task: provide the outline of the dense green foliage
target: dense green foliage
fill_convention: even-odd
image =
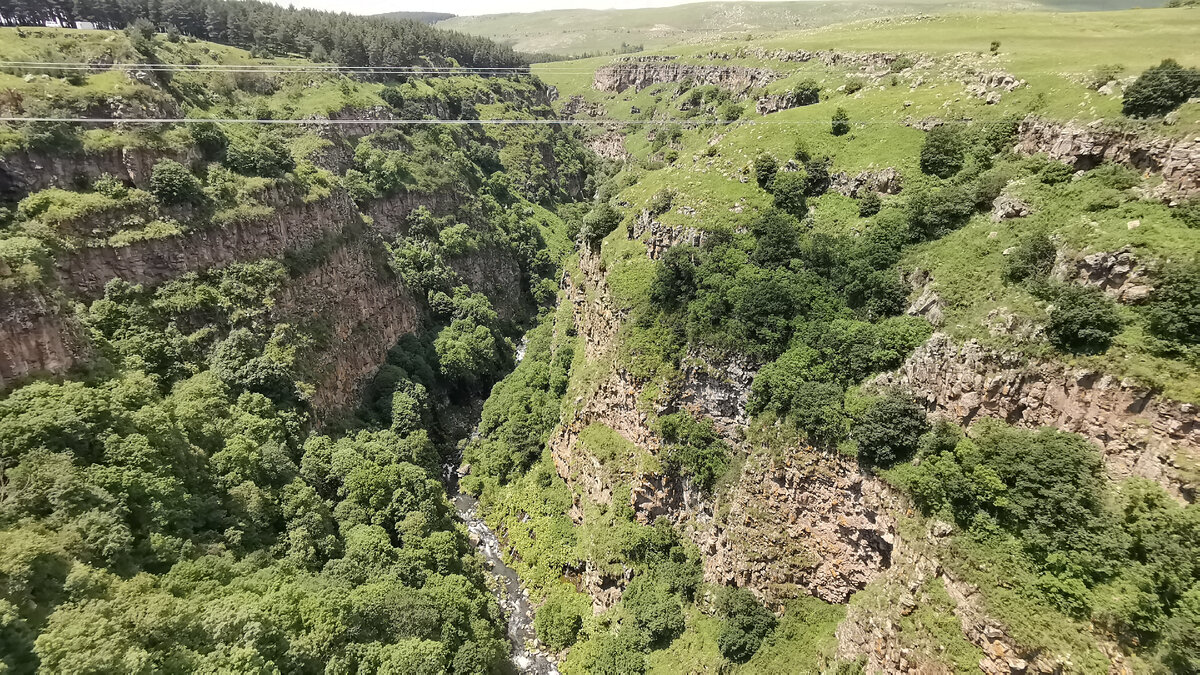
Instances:
[[[964,144],[957,126],[944,124],[935,127],[926,133],[920,153],[920,167],[923,172],[941,178],[948,178],[954,175],[962,168],[964,160]]]
[[[1170,266],[1162,270],[1160,280],[1152,292],[1147,310],[1149,330],[1156,336],[1170,342],[1187,347],[1200,344],[1200,265],[1192,263]]]
[[[42,26],[51,20],[73,28],[78,21],[89,21],[103,28],[124,28],[142,20],[151,30],[172,28],[180,33],[267,54],[282,55],[300,53],[317,61],[331,61],[337,65],[387,67],[425,65],[423,57],[434,56],[452,60],[464,66],[501,67],[521,65],[525,62],[510,50],[486,39],[437,29],[409,19],[390,19],[298,9],[249,0],[168,0],[159,3],[146,0],[93,0],[33,2],[10,0],[0,5],[5,25]]]
[[[1107,299],[1100,290],[1092,287],[1065,285],[1052,285],[1044,288],[1042,292],[1052,304],[1046,326],[1046,334],[1051,344],[1064,351],[1075,353],[1101,353],[1108,349],[1114,336],[1121,331],[1122,320],[1111,300]]]
[[[925,410],[908,396],[889,392],[870,404],[853,426],[852,437],[857,446],[859,460],[865,464],[886,467],[896,462],[907,460],[916,450],[921,437],[929,428]]]
[[[851,130],[849,116],[845,109],[840,107],[836,109],[831,118],[831,133],[835,136],[841,136],[846,134]],[[849,86],[847,86],[847,92],[852,93]]]
[[[718,435],[711,420],[698,420],[687,413],[675,413],[659,418],[660,432],[666,444],[664,448],[665,465],[670,470],[687,475],[701,491],[710,489],[715,481],[728,468],[730,460],[730,448]]]
[[[1165,59],[1161,63],[1146,70],[1131,84],[1125,90],[1122,105],[1123,114],[1133,117],[1150,117],[1164,115],[1176,109],[1190,98],[1200,93],[1200,70],[1193,68],[1185,68],[1172,59]]]
[[[718,647],[723,656],[737,663],[748,661],[758,650],[763,641],[775,628],[777,622],[775,616],[760,604],[754,596],[744,589],[726,587],[720,591],[715,602],[716,613],[724,620],[718,638]]]
[[[1046,428],[1035,432],[1016,430],[992,421],[973,426],[969,439],[955,426],[941,422],[921,441],[917,464],[899,467],[894,474],[926,513],[953,521],[984,545],[1003,550],[1005,535],[1018,545],[1037,575],[1035,587],[1026,590],[1069,615],[1088,617],[1130,646],[1136,644],[1157,651],[1167,664],[1190,663],[1196,628],[1193,597],[1200,579],[1199,550],[1200,514],[1194,505],[1182,507],[1156,485],[1138,478],[1124,482],[1114,492],[1105,479],[1100,455],[1089,443],[1077,436]]]

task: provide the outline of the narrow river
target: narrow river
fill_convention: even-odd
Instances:
[[[507,636],[510,642],[510,658],[518,672],[533,675],[558,675],[559,671],[546,654],[528,646],[535,644],[534,611],[527,592],[523,587],[517,573],[503,561],[500,539],[489,528],[478,513],[477,498],[458,491],[458,465],[462,462],[460,457],[443,466],[444,480],[448,494],[459,516],[466,525],[472,541],[486,561],[495,583],[491,584],[499,605],[507,618]],[[520,364],[525,352],[526,343],[523,338],[516,351],[516,362]]]

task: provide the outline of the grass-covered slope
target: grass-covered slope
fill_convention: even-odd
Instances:
[[[523,52],[575,56],[610,53],[751,38],[757,42],[791,32],[853,21],[866,21],[921,14],[941,14],[966,11],[1097,10],[1124,9],[1135,5],[1125,0],[1102,2],[1040,2],[1021,0],[981,0],[965,3],[947,3],[936,0],[892,0],[880,2],[806,0],[787,2],[701,2],[654,8],[593,10],[571,9],[473,16],[459,16],[439,21],[437,27],[488,37]]]
[[[962,16],[832,27],[772,40],[656,50],[641,62],[606,57],[536,67],[580,116],[649,122],[598,129],[599,148],[621,143],[628,156],[601,185],[592,208],[567,219],[581,250],[565,284],[574,312],[560,309],[514,377],[496,389],[479,439],[468,446],[469,481],[540,606],[538,634],[554,651],[567,647],[563,672],[891,672],[907,668],[940,673],[1013,668],[1057,672],[1186,672],[1197,667],[1197,510],[1148,480],[1109,481],[1101,451],[1081,435],[983,421],[965,430],[939,423],[904,392],[869,386],[875,375],[895,368],[936,329],[924,317],[904,316],[912,300],[930,287],[941,300],[938,330],[1029,356],[1119,375],[1177,403],[1164,403],[1193,416],[1196,392],[1196,274],[1200,244],[1193,200],[1162,195],[1163,177],[1112,162],[1075,168],[1036,153],[1014,152],[1026,120],[1044,124],[1105,122],[1166,143],[1188,142],[1196,127],[1198,106],[1186,102],[1168,119],[1134,120],[1122,116],[1122,96],[1140,72],[1168,57],[1194,67],[1200,56],[1184,35],[1195,32],[1200,15],[1179,9],[1076,15]],[[825,481],[845,467],[864,482],[893,488],[897,544],[883,570],[842,608],[810,599],[788,603],[780,620],[730,585],[711,550],[698,554],[684,530],[773,508],[796,518],[829,506],[804,502],[730,505],[731,489],[757,461],[781,469],[807,463]],[[1109,298],[1070,270],[1080,255],[1118,252],[1127,245],[1147,272],[1148,296]],[[749,425],[717,438],[713,425],[678,409],[702,407],[706,385],[723,408],[742,381],[734,366],[756,370],[748,394]],[[762,90],[698,85],[685,68],[769,68],[780,75]],[[655,69],[669,80],[616,93],[591,88],[596,71],[608,66]],[[761,116],[757,100],[808,89],[819,88],[819,101]],[[756,555],[749,565],[809,564],[782,547]],[[685,506],[670,505],[672,480],[694,488]],[[1024,83],[1010,89],[985,76],[999,72]],[[783,58],[800,50],[836,52],[805,60]],[[769,583],[754,588],[765,598],[779,598]],[[685,525],[667,529],[663,511]]]

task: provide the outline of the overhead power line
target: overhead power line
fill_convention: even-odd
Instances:
[[[686,126],[729,125],[807,125],[830,126],[830,120],[805,120],[747,119],[727,121],[717,120],[649,119],[645,120],[604,118],[600,119],[400,119],[326,119],[322,118],[288,119],[196,118],[125,118],[71,117],[29,117],[9,116],[0,118],[0,123],[18,123],[41,122],[116,125],[123,124],[180,124],[213,123],[274,125],[380,125],[485,125],[489,124],[510,125],[675,125]],[[899,125],[901,120],[877,118],[851,120],[852,125]],[[942,119],[942,123],[1011,124],[1012,120],[977,120],[969,118]]]

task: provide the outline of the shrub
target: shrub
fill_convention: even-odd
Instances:
[[[647,209],[651,215],[660,215],[668,212],[672,207],[676,192],[669,188],[665,188],[653,194],[647,206]]]
[[[537,610],[534,620],[534,626],[539,640],[555,651],[560,651],[574,644],[582,625],[582,615],[570,596],[566,594],[558,594],[550,597],[543,606]]]
[[[797,85],[792,91],[792,95],[797,105],[800,106],[810,105],[818,103],[820,98],[820,87],[818,83],[812,80],[805,80]]]
[[[617,632],[604,635],[594,639],[588,652],[583,660],[584,671],[592,675],[639,675],[646,671],[646,653],[648,648],[645,635],[637,630],[624,628]]]
[[[900,56],[891,63],[889,67],[889,72],[894,73],[899,73],[906,69],[911,68],[915,65],[914,59],[908,56]]]
[[[600,202],[583,218],[580,236],[583,241],[591,245],[597,244],[617,228],[623,217],[621,213],[608,202]]]
[[[492,373],[497,361],[496,340],[488,328],[465,319],[455,319],[450,325],[439,332],[434,344],[441,370],[445,376],[455,381],[470,384],[486,378]]]
[[[852,95],[863,89],[865,83],[860,79],[851,79],[846,82],[844,86],[844,92],[848,95]]]
[[[717,612],[723,621],[718,637],[718,648],[724,657],[736,663],[745,663],[757,652],[763,641],[775,629],[777,622],[776,617],[759,603],[751,593],[744,589],[727,587],[720,590],[715,603]]]
[[[1200,265],[1194,262],[1188,265],[1176,265],[1165,268],[1160,275],[1160,279],[1151,294],[1147,311],[1149,331],[1157,337],[1186,345],[1200,344]]]
[[[1186,592],[1176,606],[1164,632],[1164,654],[1163,661],[1176,673],[1200,672],[1200,584]]]
[[[190,125],[189,132],[194,143],[206,160],[218,161],[224,158],[229,142],[228,138],[220,127],[211,122],[201,122]]]
[[[1112,302],[1098,288],[1067,285],[1051,290],[1053,304],[1046,327],[1046,334],[1051,344],[1062,351],[1079,354],[1101,353],[1107,350],[1113,338],[1122,329],[1122,322]]]
[[[154,165],[149,183],[149,190],[161,203],[169,205],[193,204],[202,200],[204,196],[203,189],[199,181],[190,170],[174,160],[164,159]]]
[[[730,122],[740,119],[744,112],[743,105],[731,101],[727,101],[718,108],[718,116],[721,121]]]
[[[914,242],[938,238],[963,226],[974,212],[974,196],[966,186],[948,186],[940,189],[918,191],[912,196],[907,207],[906,219],[908,224],[910,240]]]
[[[1172,59],[1165,59],[1157,66],[1152,67],[1143,72],[1124,92],[1122,112],[1127,116],[1144,118],[1163,115],[1174,110],[1200,91],[1200,71],[1195,68],[1184,68]]]
[[[1005,260],[1004,278],[1011,283],[1018,283],[1029,280],[1037,280],[1045,277],[1051,271],[1057,252],[1054,243],[1044,232],[1038,231],[1023,236]]]
[[[669,469],[690,477],[700,490],[710,490],[718,477],[728,468],[730,461],[728,445],[720,439],[711,420],[698,420],[684,412],[661,417],[659,421],[661,433],[667,444],[665,449],[666,463]]]
[[[873,191],[868,191],[859,199],[859,216],[864,218],[876,215],[880,210],[882,206],[882,200],[879,194]]]
[[[1173,215],[1190,228],[1196,229],[1200,229],[1200,196],[1194,196],[1174,206]]]
[[[778,162],[772,155],[765,153],[761,153],[753,160],[753,168],[755,179],[760,188],[769,189],[778,171]]]
[[[1039,172],[1039,177],[1042,183],[1048,185],[1056,185],[1065,183],[1070,181],[1075,173],[1075,169],[1071,165],[1058,161],[1052,160],[1045,163]]]
[[[920,153],[920,167],[923,173],[941,178],[948,178],[957,173],[963,167],[965,145],[961,133],[956,127],[949,125],[939,125],[926,133]]]
[[[894,393],[889,393],[871,404],[853,426],[852,437],[858,448],[858,459],[865,464],[886,467],[910,457],[916,449],[921,437],[929,428],[925,410],[910,397]]]
[[[835,136],[841,136],[847,134],[850,130],[849,114],[842,108],[838,107],[832,116],[831,121],[831,133]]]
[[[677,307],[689,301],[696,291],[695,276],[696,271],[694,257],[697,251],[690,245],[676,245],[667,250],[656,266],[654,279],[651,284],[650,291],[651,300],[658,305],[670,308]]]
[[[668,643],[682,633],[685,627],[685,623],[682,604],[679,597],[670,591],[667,586],[649,574],[642,574],[635,578],[628,586],[622,596],[622,606],[629,614],[634,625],[646,634],[651,645],[660,645]]]
[[[1001,44],[999,41],[993,40],[990,44],[989,49],[990,53],[995,54],[998,52]]]
[[[271,133],[261,133],[254,136],[240,136],[230,141],[226,150],[225,164],[231,169],[244,175],[267,177],[278,177],[295,168],[294,161],[285,144],[278,137]]]
[[[770,191],[774,198],[774,205],[783,211],[797,218],[803,218],[807,212],[807,206],[806,193],[809,181],[807,172],[803,170],[779,172],[772,181]]]

